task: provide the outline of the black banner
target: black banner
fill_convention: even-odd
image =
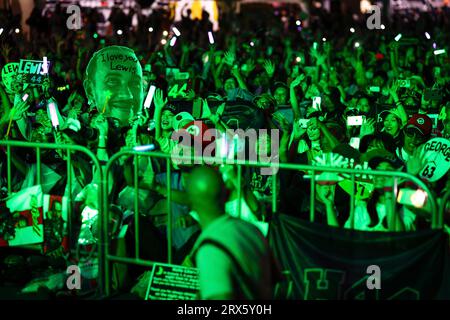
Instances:
[[[283,269],[290,272],[291,292],[286,298],[312,300],[320,299],[343,300],[412,300],[435,299],[450,299],[450,246],[448,234],[441,230],[431,230],[405,233],[363,232],[334,228],[306,221],[286,215],[280,215],[272,222],[269,237],[271,246]]]

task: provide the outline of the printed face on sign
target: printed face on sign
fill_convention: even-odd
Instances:
[[[7,93],[11,94],[12,93],[18,93],[23,85],[20,81],[19,83],[18,73],[19,63],[10,63],[5,65],[2,69],[1,76],[2,74],[2,82],[6,89]]]
[[[119,47],[111,47],[100,52],[94,57],[95,61],[95,67],[89,70],[88,81],[85,85],[88,97],[93,100],[99,112],[108,117],[114,118],[118,120],[121,126],[127,126],[131,109],[135,115],[140,109],[143,99],[142,74],[142,68],[136,56],[132,51]]]

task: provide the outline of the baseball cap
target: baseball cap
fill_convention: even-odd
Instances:
[[[177,109],[174,105],[170,104],[165,105],[162,109],[162,112],[166,110],[170,111],[174,114],[176,113]]]
[[[394,154],[387,151],[383,149],[374,149],[364,154],[361,160],[365,162],[367,161],[369,165],[370,168],[375,170],[381,162],[386,162],[390,164],[396,169],[400,169],[403,165],[400,159]]]
[[[381,118],[383,122],[384,121],[386,117],[390,114],[394,115],[400,122],[402,126],[406,124],[402,121],[402,118],[399,113],[398,109],[394,108],[393,109],[385,110],[379,113],[379,118]]]
[[[423,114],[414,114],[408,121],[406,126],[406,130],[407,129],[411,128],[417,130],[424,136],[430,136],[432,131],[432,121],[427,115]]]
[[[173,120],[173,126],[174,130],[179,130],[187,123],[195,120],[193,116],[190,113],[186,112],[183,111],[175,115],[175,116]]]

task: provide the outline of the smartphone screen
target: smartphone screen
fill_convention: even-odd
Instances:
[[[22,101],[26,101],[28,99],[29,95],[27,93],[22,97]]]
[[[424,191],[420,189],[416,190],[415,190],[404,188],[400,189],[397,197],[397,202],[404,205],[408,205],[413,206],[417,208],[422,208],[425,204],[428,197],[428,194]]]
[[[347,125],[350,126],[361,126],[363,123],[365,119],[365,117],[363,116],[349,116],[347,119]]]
[[[150,87],[144,103],[144,109],[149,109],[152,103],[154,95],[156,88],[156,86],[152,85]]]
[[[312,108],[316,110],[321,110],[321,97],[319,96],[315,97],[313,97]]]
[[[410,88],[411,86],[410,80],[408,79],[404,80],[397,80],[397,82],[400,88]]]
[[[371,86],[369,89],[370,92],[379,93],[380,91],[380,87],[378,86]]]
[[[307,127],[307,123],[311,120],[309,119],[299,119],[298,122],[299,126],[304,129],[308,128]]]
[[[189,79],[189,72],[178,72],[177,74],[176,72],[174,79],[177,80],[185,80]]]
[[[349,145],[354,148],[354,149],[359,150],[360,142],[360,138],[358,137],[352,137],[350,140],[350,141]]]

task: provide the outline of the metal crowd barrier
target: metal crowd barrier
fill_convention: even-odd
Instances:
[[[101,296],[109,296],[111,292],[111,272],[110,264],[114,262],[152,267],[155,262],[141,259],[139,255],[140,242],[139,237],[139,188],[138,165],[140,157],[165,159],[166,163],[167,210],[168,214],[167,224],[168,262],[172,264],[172,225],[171,182],[172,160],[191,161],[196,164],[211,163],[219,163],[223,159],[202,157],[180,157],[158,152],[124,151],[115,154],[111,157],[103,170],[95,154],[87,148],[76,145],[62,145],[50,143],[34,143],[18,141],[0,141],[0,145],[6,147],[7,155],[7,168],[8,194],[12,191],[12,181],[11,148],[36,148],[37,184],[41,184],[41,157],[40,150],[45,149],[56,149],[81,152],[87,155],[91,160],[101,179],[98,194],[100,230],[98,250],[99,268],[98,275],[99,292]],[[132,156],[134,160],[134,202],[135,258],[121,257],[110,254],[109,222],[109,172],[116,161],[124,156],[128,157]],[[409,180],[429,194],[428,200],[431,206],[432,222],[432,229],[443,229],[443,216],[446,202],[450,196],[450,192],[446,193],[439,209],[433,195],[425,183],[416,177],[406,173],[393,171],[393,172],[338,168],[284,163],[275,164],[281,170],[307,171],[312,178],[319,172],[326,172],[346,174],[350,174],[353,185],[350,200],[350,217],[354,217],[355,203],[355,175],[385,176],[394,178],[393,196],[395,200],[398,190],[398,179]],[[231,161],[227,160],[226,164],[236,166],[238,175],[238,185],[242,187],[242,167],[268,168],[272,165],[268,163],[238,160]],[[315,208],[315,189],[316,179],[311,179],[310,198],[310,221],[314,222]],[[68,224],[69,237],[72,236],[72,206],[73,196],[69,187]],[[272,212],[277,213],[277,179],[272,179]],[[72,178],[72,173],[70,169],[72,161],[71,152],[67,152],[67,183],[71,186]],[[242,191],[239,187],[238,194],[238,214],[240,217]]]
[[[145,157],[165,159],[167,169],[166,173],[167,201],[167,207],[168,217],[167,221],[168,263],[172,263],[172,227],[171,182],[171,160],[190,161],[195,164],[212,163],[220,163],[221,159],[216,158],[179,156],[175,156],[159,152],[122,151],[112,156],[108,162],[103,177],[104,177],[103,188],[105,200],[107,199],[109,183],[109,173],[114,163],[123,156],[133,156],[134,162],[134,197],[135,258],[121,257],[110,254],[110,245],[108,237],[109,227],[109,218],[108,201],[104,201],[103,218],[101,228],[103,232],[102,241],[104,241],[101,245],[104,249],[104,281],[105,287],[103,291],[108,297],[111,292],[111,278],[110,263],[115,262],[129,264],[133,264],[151,267],[155,262],[141,259],[139,256],[139,217],[138,186],[138,169],[139,157]],[[403,179],[411,181],[429,194],[428,200],[431,206],[432,218],[432,228],[435,229],[443,228],[443,217],[438,210],[436,200],[425,183],[416,177],[406,173],[394,171],[391,172],[381,171],[337,168],[283,163],[275,164],[280,169],[308,171],[311,177],[315,177],[315,174],[319,172],[326,172],[346,174],[350,174],[353,184],[350,200],[350,217],[354,217],[355,203],[355,175],[362,175],[382,176],[394,178],[393,193],[395,200],[398,193],[398,180]],[[270,167],[270,163],[255,162],[249,161],[235,160],[231,163],[227,162],[224,163],[237,166],[238,180],[239,189],[238,192],[238,215],[240,216],[241,205],[242,167],[254,167],[265,168]],[[315,189],[316,179],[311,179],[310,198],[310,221],[313,222],[315,213]],[[277,213],[277,179],[272,179],[272,209],[273,213]],[[393,206],[397,203],[394,201]]]
[[[439,208],[439,216],[443,219],[445,215],[446,209],[450,196],[450,190],[448,190],[443,196],[441,200],[441,202]]]
[[[93,163],[99,177],[103,177],[102,170],[99,160],[93,152],[83,146],[75,145],[66,145],[50,143],[38,143],[18,141],[8,140],[0,141],[0,146],[6,146],[7,178],[8,195],[12,194],[12,181],[11,148],[34,148],[36,151],[36,165],[37,169],[36,174],[36,182],[39,186],[41,183],[42,176],[41,149],[48,149],[81,152],[88,156]],[[69,187],[67,214],[68,242],[71,243],[72,233],[72,207],[74,195],[72,193],[72,188]],[[99,266],[99,279],[98,279],[100,288],[104,288],[105,284],[103,282],[104,277],[103,274],[104,266],[103,250],[102,245],[98,246]],[[72,164],[72,152],[67,152],[66,164],[67,172],[67,185],[72,186],[72,172],[71,168]],[[100,217],[104,216],[103,211],[103,195],[102,188],[98,188],[98,205],[99,203],[98,213]],[[100,244],[105,242],[100,240]]]

